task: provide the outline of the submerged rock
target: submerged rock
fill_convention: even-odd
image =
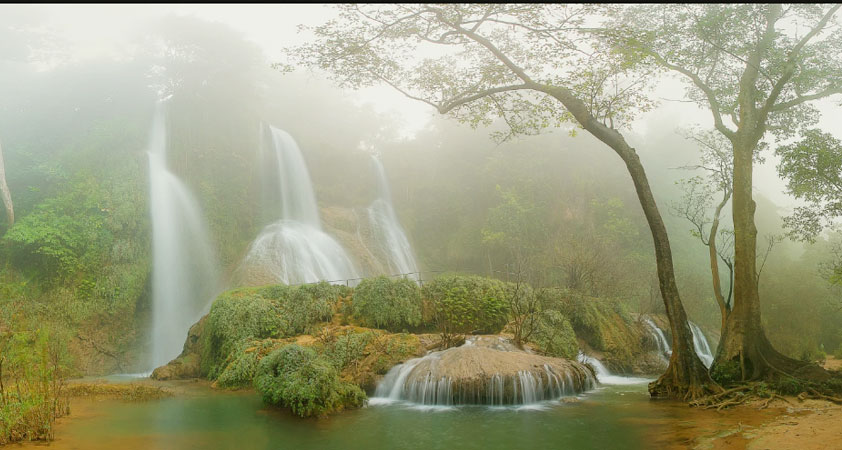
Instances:
[[[577,394],[595,386],[596,382],[594,374],[590,368],[578,362],[564,359],[537,355],[510,349],[501,342],[499,346],[485,340],[467,342],[463,346],[429,354],[394,367],[376,389],[376,396],[430,405],[476,404],[497,405],[527,404]]]

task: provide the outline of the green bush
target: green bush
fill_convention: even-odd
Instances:
[[[260,361],[254,381],[254,386],[261,394],[265,403],[290,408],[293,413],[302,417],[321,416],[348,408],[360,407],[365,403],[366,395],[358,386],[340,380],[336,368],[327,360],[311,349],[292,344],[271,353]]]
[[[361,332],[355,332],[346,330],[346,332],[340,334],[326,344],[324,348],[323,355],[337,370],[341,371],[353,363],[357,363],[363,358],[366,348],[372,341],[375,337],[374,333],[369,331]]]
[[[245,340],[237,344],[222,367],[224,367],[219,374],[216,380],[216,386],[221,388],[234,389],[245,388],[251,386],[261,357],[274,350],[280,345],[276,342],[271,340],[262,340],[258,341],[250,340]]]
[[[261,296],[256,288],[245,288],[223,293],[213,302],[202,337],[204,342],[202,347],[201,372],[213,381],[225,367],[224,363],[239,343],[251,338],[258,339],[278,336],[282,327],[281,311],[277,303]]]
[[[66,350],[46,329],[13,331],[0,327],[0,445],[17,441],[50,439],[52,435],[52,426],[55,420],[68,412],[67,396],[64,392],[64,354]],[[1,316],[0,323],[4,322]]]
[[[560,311],[550,309],[540,312],[535,328],[532,332],[530,339],[539,351],[547,355],[572,359],[576,357],[578,350],[578,344],[576,340],[576,336],[569,321]]]
[[[421,298],[420,289],[414,281],[402,278],[394,280],[384,276],[363,280],[354,290],[352,308],[352,313],[355,320],[363,326],[375,328],[381,328],[392,331],[399,331],[418,326],[421,322]]]
[[[505,284],[498,280],[475,276],[444,276],[435,279],[424,286],[424,298],[430,305],[428,309],[432,315],[431,320],[446,339],[450,336],[469,333],[499,333],[506,324],[508,317],[508,306],[505,293]]]
[[[337,298],[348,290],[344,287],[323,283],[298,286],[275,285],[257,288],[243,288],[223,293],[214,301],[202,339],[204,340],[201,367],[202,373],[212,380],[216,379],[226,367],[226,362],[239,343],[251,339],[282,338],[308,333],[315,324],[331,319]]]

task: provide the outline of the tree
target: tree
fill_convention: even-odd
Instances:
[[[735,272],[734,306],[721,339],[714,366],[739,364],[742,380],[799,374],[823,377],[825,372],[804,365],[777,352],[771,345],[762,328],[758,284],[755,214],[756,205],[752,197],[752,169],[757,153],[769,145],[769,133],[777,139],[791,138],[816,122],[818,112],[811,102],[842,92],[842,31],[835,16],[841,5],[766,5],[723,4],[719,5],[655,5],[630,8],[617,16],[614,44],[683,77],[688,83],[688,98],[711,112],[715,129],[730,142],[733,152],[733,195],[732,206],[734,226]]]
[[[588,36],[586,25],[598,8],[587,5],[341,5],[339,18],[314,29],[317,41],[292,51],[302,63],[328,70],[345,88],[385,83],[406,96],[473,125],[488,124],[497,117],[506,122],[507,130],[496,135],[500,139],[531,133],[571,120],[611,148],[624,162],[631,177],[653,237],[661,293],[671,325],[674,350],[666,373],[650,385],[651,395],[691,398],[716,388],[692,347],[692,336],[675,281],[672,255],[666,229],[650,188],[648,178],[637,153],[619,130],[638,112],[652,106],[645,93],[649,73],[632,76],[625,61]]]
[[[829,134],[816,130],[810,130],[804,133],[803,139],[795,143],[777,148],[775,153],[782,159],[777,167],[780,175],[787,180],[787,192],[797,198],[809,203],[805,206],[797,207],[792,215],[785,219],[785,223],[790,230],[792,236],[812,242],[823,228],[833,224],[834,219],[842,215],[842,142]]]
[[[706,177],[697,176],[681,181],[685,193],[681,200],[671,205],[672,213],[686,219],[694,225],[691,234],[700,240],[709,250],[709,258],[714,295],[721,313],[721,326],[720,333],[724,331],[727,318],[731,308],[730,304],[733,291],[733,263],[729,246],[731,233],[726,229],[719,230],[722,211],[731,198],[732,188],[732,174],[729,148],[713,132],[689,136],[702,146],[701,164],[688,167],[690,169],[703,169],[706,173]],[[719,262],[720,258],[729,270],[729,283],[727,296],[723,295],[720,277]],[[708,212],[712,198],[721,192],[720,199],[716,205],[712,217],[708,218]],[[718,233],[727,244],[718,248],[716,241]]]

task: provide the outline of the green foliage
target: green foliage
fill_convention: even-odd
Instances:
[[[333,313],[333,309],[340,294],[347,292],[347,288],[323,283],[298,286],[275,285],[258,288],[242,288],[221,294],[213,303],[202,338],[204,342],[201,369],[210,379],[216,379],[225,367],[224,363],[239,344],[248,339],[283,338],[307,333],[317,323],[329,320]]]
[[[549,309],[541,312],[537,321],[535,329],[530,337],[530,339],[541,352],[547,355],[570,359],[574,359],[577,355],[578,349],[578,345],[574,331],[569,321],[560,311]]]
[[[633,321],[625,306],[618,299],[606,298],[597,298],[585,296],[565,290],[553,289],[543,291],[544,298],[542,302],[545,309],[557,309],[569,320],[577,336],[583,339],[594,349],[604,352],[620,366],[630,366],[642,350],[642,337],[633,325]]]
[[[90,176],[76,182],[66,191],[53,198],[49,198],[37,206],[33,212],[20,219],[6,234],[3,239],[10,249],[17,266],[37,270],[39,274],[46,277],[53,276],[66,277],[74,274],[88,265],[98,262],[108,254],[113,237],[106,225],[107,219],[107,194],[99,184]]]
[[[800,141],[777,148],[776,153],[781,159],[777,169],[782,178],[787,180],[787,192],[795,197],[806,201],[809,205],[797,207],[793,215],[784,219],[793,236],[813,242],[823,227],[831,225],[838,217],[842,216],[842,142],[829,134],[814,129],[805,131],[803,137]]]
[[[337,369],[326,359],[318,355],[314,350],[293,344],[271,353],[260,362],[254,381],[254,386],[262,395],[265,403],[290,408],[293,413],[302,417],[322,416],[349,408],[361,407],[365,402],[365,393],[356,385],[340,381]]]
[[[324,356],[338,371],[342,371],[351,365],[357,363],[363,358],[366,348],[376,337],[374,333],[366,331],[360,333],[346,330],[345,332],[336,336],[328,342],[323,351]]]
[[[423,289],[425,298],[431,305],[432,321],[446,339],[456,335],[470,333],[483,333],[488,334],[499,333],[507,323],[508,309],[505,292],[505,284],[498,280],[475,276],[450,275],[439,277],[426,284]]]
[[[415,282],[406,278],[391,279],[385,276],[364,279],[354,290],[352,308],[354,318],[363,326],[386,329],[392,331],[401,331],[419,325],[422,317],[421,290]]]
[[[278,348],[279,344],[271,339],[255,341],[251,340],[245,340],[238,343],[232,351],[223,365],[224,369],[220,373],[216,379],[215,385],[221,388],[231,389],[244,388],[251,386],[261,357]]]
[[[67,399],[64,393],[65,349],[46,329],[10,331],[0,328],[0,445],[15,441],[48,439],[52,437],[52,425],[57,418],[67,413]]]

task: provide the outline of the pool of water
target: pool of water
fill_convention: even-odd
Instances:
[[[602,387],[576,398],[520,407],[422,407],[410,404],[373,401],[367,407],[321,419],[301,419],[283,411],[263,406],[257,394],[219,392],[202,385],[193,387],[185,394],[162,400],[132,403],[115,400],[74,399],[71,417],[60,420],[55,430],[56,440],[48,445],[57,449],[412,449],[510,449],[514,448],[603,449],[682,448],[699,436],[721,433],[739,424],[748,424],[752,419],[688,408],[685,404],[651,401],[643,384]]]

